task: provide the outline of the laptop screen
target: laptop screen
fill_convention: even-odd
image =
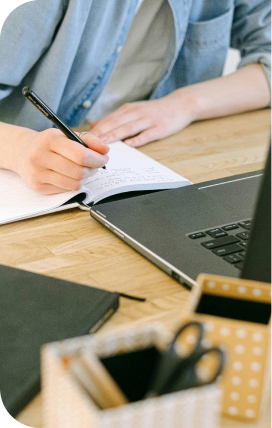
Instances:
[[[243,267],[241,274],[241,278],[271,283],[271,145],[270,147],[260,192],[258,196],[249,243]]]

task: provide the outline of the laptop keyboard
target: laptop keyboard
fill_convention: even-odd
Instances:
[[[242,269],[246,251],[245,252],[250,235],[251,223],[251,218],[246,220],[243,220],[236,223],[232,223],[197,232],[191,233],[186,236],[196,241],[205,248],[229,263],[233,265],[238,269]]]

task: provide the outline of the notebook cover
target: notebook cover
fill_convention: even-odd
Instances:
[[[7,410],[14,418],[40,390],[40,348],[43,344],[93,332],[97,330],[116,310],[119,304],[119,294],[50,277],[4,266],[0,266],[0,391],[2,400]]]

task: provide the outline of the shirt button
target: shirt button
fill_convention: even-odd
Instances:
[[[122,46],[118,46],[116,50],[116,52],[117,54],[121,52],[122,48]]]
[[[89,108],[92,104],[93,103],[89,100],[85,100],[82,105],[83,108]]]

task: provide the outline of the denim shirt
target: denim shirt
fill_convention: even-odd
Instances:
[[[23,4],[12,12],[4,23],[0,37],[0,121],[30,128],[40,131],[53,125],[33,105],[22,96],[22,88],[27,85],[39,95],[59,116],[67,125],[72,127],[80,125],[112,75],[119,55],[134,17],[138,0],[37,0]],[[270,0],[168,0],[173,14],[174,25],[171,32],[163,76],[156,88],[150,95],[150,99],[160,98],[180,87],[215,78],[222,74],[227,52],[230,46],[239,49],[241,54],[240,67],[253,63],[261,63],[269,80],[270,66]]]

